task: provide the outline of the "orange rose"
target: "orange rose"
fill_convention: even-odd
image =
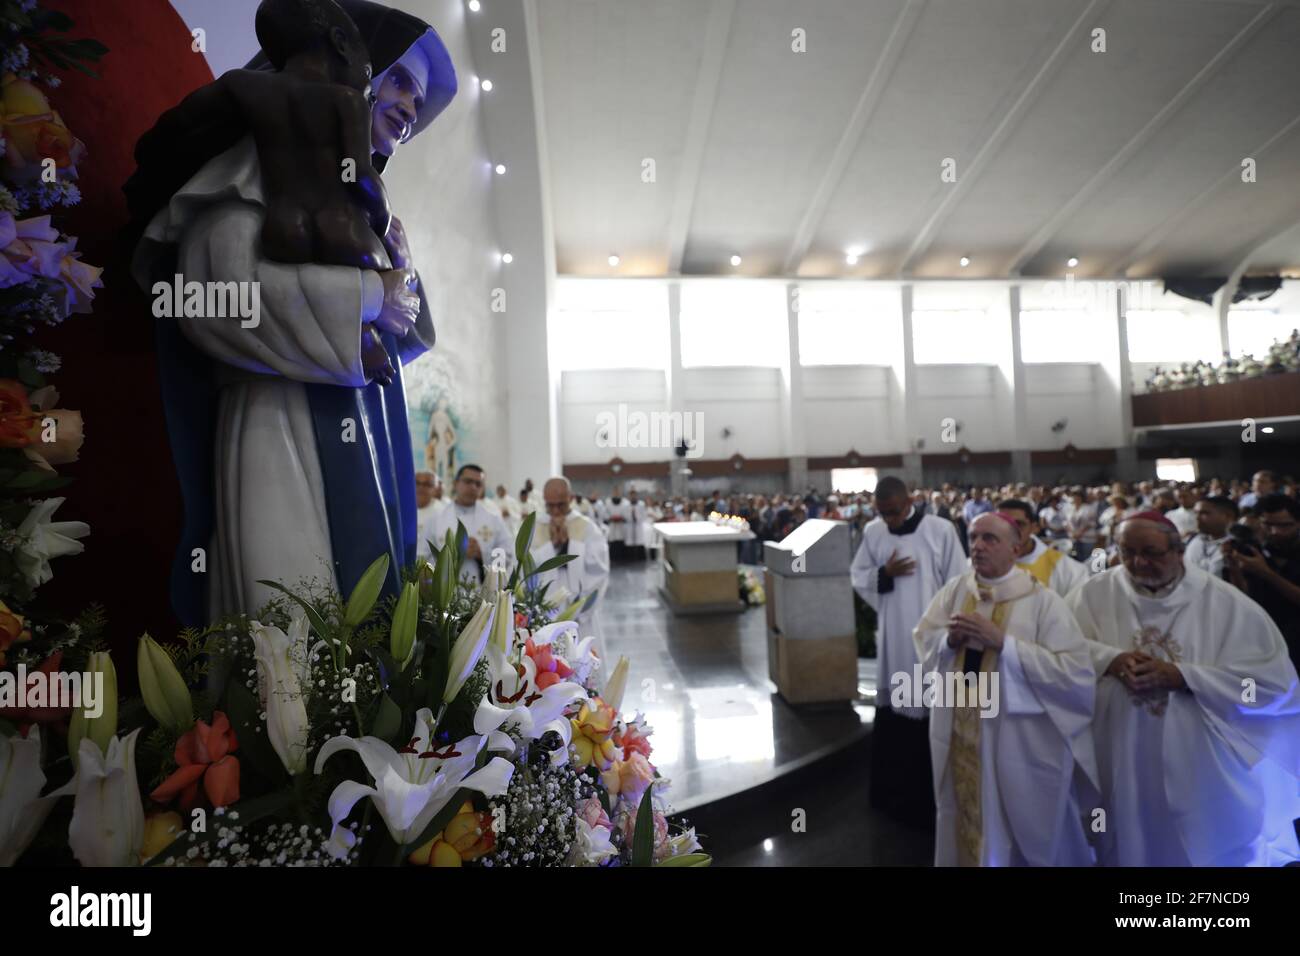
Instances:
[[[438,867],[455,867],[477,859],[493,850],[495,846],[495,836],[492,826],[492,814],[474,811],[471,802],[466,801],[442,832],[409,855],[411,864]]]
[[[29,445],[39,437],[40,423],[40,415],[32,409],[26,387],[20,382],[10,379],[0,379],[0,447],[21,448]]]
[[[85,153],[85,146],[68,129],[57,112],[53,110],[44,94],[35,85],[8,73],[0,83],[0,124],[6,144],[5,161],[13,180],[20,183],[35,182],[41,174],[41,160],[52,157],[59,172],[66,177],[75,177],[77,163]]]

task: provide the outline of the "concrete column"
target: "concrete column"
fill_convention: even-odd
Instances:
[[[671,282],[667,285],[670,346],[670,359],[666,377],[667,402],[670,410],[684,423],[686,416],[681,341],[681,287],[679,282]],[[679,458],[673,450],[669,457],[671,471],[669,484],[672,496],[684,496],[688,493],[689,459]]]
[[[789,462],[787,478],[791,489],[802,491],[808,483],[803,378],[799,341],[799,309],[798,284],[793,282],[786,285],[787,336],[787,351],[782,373],[781,421],[785,447]]]
[[[901,350],[900,361],[893,367],[899,384],[893,417],[902,439],[902,447],[906,450],[903,456],[903,478],[911,487],[920,484],[922,480],[921,453],[914,447],[922,431],[917,404],[908,393],[916,388],[917,376],[914,355],[912,318],[913,306],[913,286],[907,282],[900,287],[901,331]]]

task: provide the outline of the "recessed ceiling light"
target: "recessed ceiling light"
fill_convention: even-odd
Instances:
[[[858,264],[859,260],[859,256],[857,254],[849,253],[846,256],[846,263],[851,266]]]
[[[1266,426],[1261,429],[1264,434],[1273,434],[1275,430],[1273,426]]]
[[[613,254],[608,257],[608,263],[611,267],[615,267],[619,265],[621,260],[618,255]]]
[[[513,257],[511,253],[507,252],[501,256],[502,263],[509,264],[513,261]]]
[[[493,88],[493,82],[489,79],[483,79],[481,82],[481,89],[485,92],[490,92]]]
[[[500,175],[504,175],[506,171],[506,166],[502,164],[497,164],[495,167],[496,174]]]
[[[731,255],[730,262],[732,266],[739,266],[742,260],[739,255]]]
[[[966,256],[962,256],[959,261],[959,265],[963,268],[969,266],[971,262],[970,258]]]
[[[1078,266],[1080,261],[1077,257],[1070,257],[1067,261],[1067,266],[1070,268],[1074,268]]]
[[[480,0],[469,0],[468,7],[471,12],[479,12],[481,8]]]

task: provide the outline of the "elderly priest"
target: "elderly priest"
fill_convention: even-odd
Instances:
[[[567,477],[553,477],[544,484],[542,491],[546,514],[534,529],[531,548],[532,557],[538,566],[559,554],[574,554],[576,559],[540,575],[540,584],[551,584],[546,600],[556,603],[562,611],[570,602],[581,599],[583,609],[576,617],[581,637],[597,636],[596,650],[602,661],[606,659],[604,646],[596,624],[596,605],[608,582],[610,571],[609,546],[599,525],[573,508],[571,488]]]
[[[924,701],[931,707],[930,742],[937,809],[935,863],[941,866],[1026,866],[1090,865],[1093,861],[1083,821],[1095,801],[1097,776],[1091,731],[1095,683],[1086,642],[1063,600],[1014,563],[1022,543],[1019,529],[1010,515],[998,512],[979,515],[970,526],[971,569],[946,584],[934,597],[913,636],[929,690]]]
[[[1118,535],[1121,565],[1089,579],[1067,599],[1089,643],[1098,684],[1094,730],[1106,817],[1099,848],[1100,863],[1121,866],[1215,866],[1278,865],[1300,857],[1292,822],[1300,811],[1300,689],[1282,637],[1265,611],[1234,587],[1183,561],[1183,541],[1177,528],[1158,512],[1146,510],[1123,520]]]

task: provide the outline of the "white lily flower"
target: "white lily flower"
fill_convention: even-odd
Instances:
[[[288,635],[273,625],[263,625],[256,621],[250,622],[254,643],[261,703],[266,715],[269,740],[287,772],[294,776],[307,770],[309,726],[303,687],[310,686],[310,666],[308,642],[308,624],[305,613],[300,612],[292,618]]]
[[[576,866],[597,866],[605,860],[618,854],[618,850],[611,844],[611,830],[601,826],[593,826],[580,816],[576,816],[574,845],[570,853],[569,862]]]
[[[139,864],[144,835],[144,814],[135,765],[135,745],[139,732],[138,728],[124,738],[112,737],[106,754],[92,739],[84,738],[80,744],[77,775],[74,779],[75,801],[68,837],[73,854],[83,866],[134,866]]]
[[[461,788],[472,789],[491,797],[505,793],[514,770],[513,763],[495,756],[483,767],[474,771],[475,759],[490,739],[482,734],[495,729],[491,712],[475,713],[475,730],[488,729],[442,747],[433,747],[434,716],[428,707],[417,712],[414,735],[406,746],[396,750],[381,738],[367,736],[359,739],[340,736],[327,741],[318,754],[315,770],[319,774],[329,756],[342,750],[351,750],[360,756],[375,784],[371,787],[352,780],[341,782],[330,796],[328,807],[336,832],[361,798],[370,797],[395,842],[403,846],[414,842]]]
[[[540,691],[536,683],[536,667],[532,658],[525,654],[520,664],[513,664],[494,643],[489,645],[486,654],[489,664],[489,689],[479,711],[491,711],[503,732],[513,732],[525,739],[537,739],[553,729],[560,735],[564,746],[552,752],[552,762],[558,765],[568,759],[568,745],[571,739],[571,723],[563,717],[564,710],[575,701],[585,699],[587,694],[581,685],[571,681],[558,682]]]
[[[81,521],[59,522],[50,521],[51,516],[66,499],[62,498],[50,498],[36,503],[16,532],[23,542],[14,551],[14,559],[20,572],[31,587],[38,587],[53,578],[50,562],[53,558],[81,553],[85,547],[78,539],[90,534],[89,525]]]
[[[451,703],[474,670],[491,635],[495,611],[494,605],[484,601],[457,638],[450,651],[449,677],[443,697],[445,703]]]
[[[629,660],[621,655],[601,694],[602,699],[617,713],[620,711],[623,697],[625,692],[629,668]]]
[[[40,763],[41,754],[40,727],[34,724],[26,738],[20,736],[0,737],[0,867],[12,866],[26,849],[43,824],[58,798],[72,791],[75,781],[43,797],[39,795],[47,780]]]

